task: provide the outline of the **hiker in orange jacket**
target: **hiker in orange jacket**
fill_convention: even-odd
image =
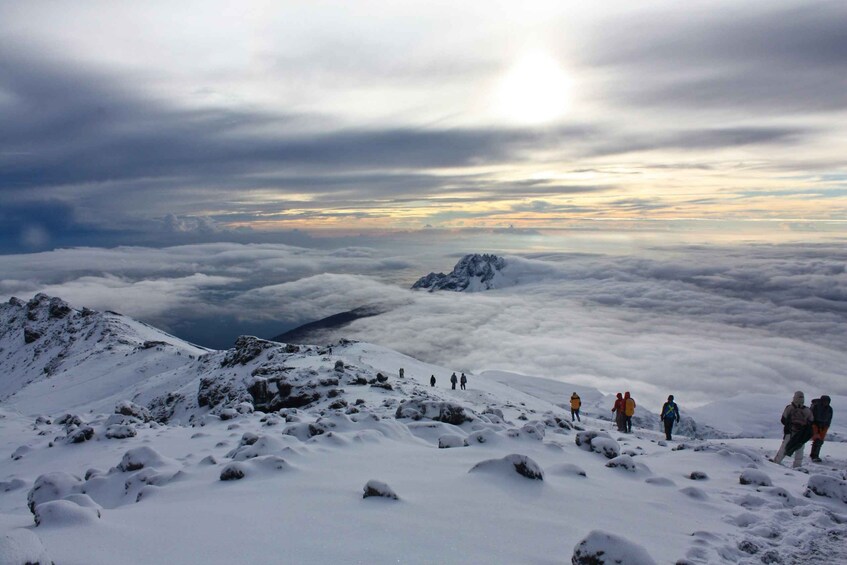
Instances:
[[[625,430],[623,430],[627,433],[631,433],[632,429],[632,418],[636,405],[634,399],[630,396],[630,392],[625,392],[623,402],[624,402]]]
[[[581,400],[577,393],[574,391],[570,399],[571,413],[572,421],[574,421],[574,416],[577,421],[581,421],[579,413],[581,405]]]

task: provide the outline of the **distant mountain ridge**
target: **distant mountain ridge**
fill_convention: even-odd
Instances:
[[[458,292],[469,292],[489,290],[503,286],[505,282],[502,272],[507,265],[506,259],[493,254],[469,254],[462,257],[449,274],[431,272],[414,283],[411,289],[426,289],[430,292],[438,290],[446,290]]]
[[[324,340],[319,339],[324,332],[341,328],[358,319],[382,314],[385,310],[375,306],[363,306],[352,310],[335,314],[300,326],[271,338],[271,341],[286,343],[317,343]]]

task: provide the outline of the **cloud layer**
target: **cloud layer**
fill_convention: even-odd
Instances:
[[[350,247],[324,251],[277,245],[214,244],[164,248],[70,249],[34,255],[0,256],[0,296],[28,296],[39,290],[61,296],[78,306],[118,310],[203,344],[226,348],[240,332],[269,337],[303,323],[365,305],[380,305],[387,313],[358,320],[344,330],[326,336],[326,340],[348,337],[382,344],[423,359],[468,372],[497,369],[555,378],[608,391],[631,390],[645,401],[657,403],[670,392],[691,403],[701,403],[737,393],[806,390],[808,394],[845,394],[843,340],[847,326],[847,254],[841,244],[801,244],[730,246],[662,246],[637,255],[546,252],[507,256],[518,286],[476,294],[412,292],[409,282],[432,269],[449,270],[456,258],[429,244],[429,254],[414,254],[398,247]]]

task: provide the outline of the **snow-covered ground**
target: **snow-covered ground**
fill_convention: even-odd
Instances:
[[[778,445],[779,413],[788,399],[762,395],[737,397],[682,414],[736,438],[696,439],[678,436],[668,443],[658,429],[658,416],[639,407],[633,434],[619,434],[609,422],[611,398],[587,387],[503,372],[470,373],[467,391],[450,389],[451,368],[432,366],[378,345],[350,341],[321,347],[292,347],[251,339],[226,352],[208,352],[114,315],[73,311],[49,320],[48,301],[28,307],[42,335],[28,344],[11,321],[25,306],[5,307],[0,421],[0,563],[53,562],[59,564],[164,563],[564,563],[577,553],[598,564],[622,554],[626,563],[847,563],[847,443],[829,440],[822,449],[823,462],[795,470],[768,462]],[[565,407],[573,390],[583,397],[582,421],[573,424]],[[847,398],[834,397],[833,440],[846,437],[840,411]],[[70,334],[89,337],[69,340],[59,329],[80,326]],[[54,359],[66,351],[46,374],[41,364]]]

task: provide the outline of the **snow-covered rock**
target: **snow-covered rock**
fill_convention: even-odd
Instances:
[[[467,447],[468,443],[466,439],[460,436],[452,434],[447,434],[449,435],[444,435],[438,438],[438,447],[443,449],[448,448]]]
[[[838,478],[826,475],[811,475],[808,481],[806,495],[808,498],[812,494],[833,499],[847,504],[847,482]]]
[[[455,266],[450,274],[437,273],[433,272],[421,278],[412,285],[412,289],[426,289],[432,292],[436,290],[465,291],[476,291],[487,290],[498,287],[504,278],[502,272],[507,264],[504,258],[491,254],[470,254],[464,256]]]
[[[409,418],[413,420],[419,420],[424,418],[456,425],[460,425],[468,421],[473,421],[476,417],[471,414],[462,406],[451,402],[443,401],[410,400],[398,406],[395,415],[396,418]]]
[[[571,560],[573,565],[656,565],[656,561],[651,557],[645,548],[621,536],[603,531],[593,530],[575,546]]]
[[[378,497],[388,498],[394,500],[398,500],[399,498],[397,494],[384,482],[372,479],[367,482],[363,489],[363,498]]]
[[[96,508],[81,506],[69,500],[53,500],[37,505],[34,513],[36,526],[68,526],[81,525],[95,523],[101,516],[100,511]]]
[[[61,499],[70,494],[78,492],[83,481],[79,477],[60,471],[55,471],[38,476],[27,496],[27,502],[30,510],[34,515],[36,506],[45,502]]]
[[[480,462],[470,469],[470,473],[481,472],[499,474],[505,476],[511,476],[517,474],[529,479],[543,481],[544,473],[540,465],[526,455],[516,454],[511,454],[499,459],[491,459]]]
[[[749,469],[744,469],[740,475],[739,480],[740,484],[745,485],[749,485],[770,487],[773,484],[771,478],[764,472],[758,469],[747,468]]]
[[[52,565],[53,562],[39,537],[29,529],[15,528],[0,534],[0,563],[7,565]]]

